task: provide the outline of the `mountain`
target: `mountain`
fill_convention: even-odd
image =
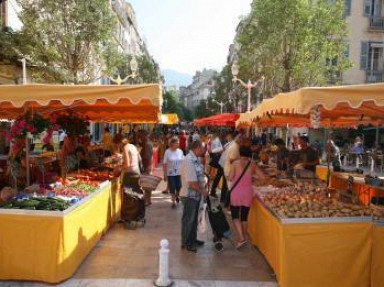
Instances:
[[[191,84],[192,82],[192,76],[188,74],[175,71],[175,70],[166,69],[161,71],[164,76],[165,80],[165,86],[175,86],[173,85],[180,86],[187,86]]]

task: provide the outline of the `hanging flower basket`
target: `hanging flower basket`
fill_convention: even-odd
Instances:
[[[51,129],[53,127],[53,123],[48,119],[46,119],[37,113],[27,112],[25,114],[16,119],[9,132],[7,135],[7,140],[12,141],[18,139],[26,139],[29,132],[33,136],[37,135],[43,132],[43,131]]]

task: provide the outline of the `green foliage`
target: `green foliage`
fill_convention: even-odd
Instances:
[[[286,92],[305,86],[325,85],[330,81],[329,76],[342,72],[350,66],[350,61],[342,56],[346,49],[345,42],[347,34],[345,19],[343,18],[344,6],[344,0],[329,1],[325,0],[291,0],[287,1],[275,0],[254,0],[252,4],[252,11],[239,25],[239,35],[237,40],[240,45],[239,58],[240,71],[239,78],[256,80],[260,75],[265,75],[265,93],[269,96],[281,91]],[[326,65],[331,59],[337,59],[337,66]]]
[[[117,50],[111,46],[115,43],[112,38],[115,32],[115,19],[111,11],[109,1],[101,0],[64,0],[60,1],[54,0],[17,0],[22,9],[20,18],[24,26],[21,32],[27,44],[19,47],[20,52],[40,68],[33,76],[40,78],[53,77],[53,81],[78,84],[93,82],[102,72],[102,63],[106,62],[107,70],[110,68],[106,59],[111,53],[116,54]]]
[[[202,118],[211,116],[215,114],[220,114],[220,109],[219,112],[217,112],[212,107],[213,103],[214,104],[210,98],[207,99],[209,100],[201,100],[199,104],[195,109],[194,112],[195,118]]]
[[[176,113],[181,121],[192,121],[193,119],[193,115],[191,111],[185,107],[179,102],[179,98],[176,92],[172,91],[166,91],[163,95],[163,100],[162,113],[165,114],[172,113]]]

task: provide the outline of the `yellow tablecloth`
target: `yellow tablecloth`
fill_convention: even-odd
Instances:
[[[350,223],[315,223],[283,224],[270,213],[259,201],[255,200],[249,215],[249,233],[253,244],[257,246],[264,255],[276,274],[280,287],[322,287],[327,286],[350,287],[370,287],[371,273],[372,222]]]
[[[87,255],[117,217],[120,211],[121,194],[120,196],[118,178],[98,192],[89,200],[67,214],[59,216],[51,216],[48,211],[40,213],[36,211],[27,211],[23,214],[6,214],[0,213],[0,228],[1,232],[0,241],[0,279],[30,280],[56,283],[71,277]]]
[[[384,224],[378,225],[375,224],[373,228],[373,241],[372,256],[371,279],[371,287],[382,287],[384,284]]]

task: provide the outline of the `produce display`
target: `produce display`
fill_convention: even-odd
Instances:
[[[80,170],[76,173],[75,174],[71,174],[72,177],[83,180],[87,180],[103,182],[103,181],[110,180],[120,175],[120,173],[116,174],[112,169],[105,167],[101,168],[92,170]]]
[[[71,206],[70,202],[58,198],[46,197],[42,198],[38,197],[33,197],[26,199],[18,200],[18,199],[6,202],[1,204],[0,208],[9,209],[18,209],[39,210],[54,210],[63,211]]]
[[[258,194],[266,206],[276,214],[279,218],[321,218],[344,217],[352,217],[369,216],[376,220],[384,220],[384,211],[366,206],[355,204],[342,202],[337,198],[331,196],[324,187],[316,186],[312,184],[300,182],[291,187],[279,188],[268,188],[263,192]]]

